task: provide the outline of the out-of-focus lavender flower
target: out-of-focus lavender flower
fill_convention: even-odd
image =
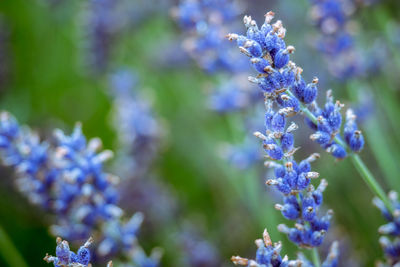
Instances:
[[[159,148],[160,144],[160,140],[164,133],[164,130],[161,121],[155,115],[151,103],[139,95],[137,88],[137,79],[133,73],[127,70],[120,70],[112,75],[110,79],[110,84],[112,91],[113,99],[113,124],[118,133],[121,148],[120,153],[127,154],[119,158],[121,162],[125,157],[126,173],[134,174],[137,177],[143,176],[147,171]]]
[[[320,32],[321,36],[315,41],[315,45],[321,52],[325,54],[328,64],[329,71],[338,78],[347,79],[361,74],[364,70],[364,62],[361,61],[361,57],[354,44],[354,38],[349,28],[351,14],[353,13],[355,8],[353,2],[349,0],[309,0],[312,4],[311,13],[311,17]]]
[[[91,258],[91,254],[89,248],[89,247],[93,241],[91,237],[86,241],[84,245],[80,247],[76,254],[70,250],[67,240],[62,240],[59,236],[56,241],[57,243],[56,252],[56,256],[51,256],[47,254],[44,259],[48,263],[52,262],[56,267],[85,267],[90,265]],[[112,266],[110,262],[108,266]]]
[[[238,111],[246,111],[263,96],[259,93],[261,92],[256,92],[250,88],[249,88],[248,84],[243,84],[243,77],[239,75],[232,78],[232,79],[221,84],[216,88],[211,91],[208,97],[208,105],[210,109],[220,113],[226,113]]]
[[[228,29],[240,12],[236,3],[231,0],[218,0],[214,1],[204,0],[186,0],[181,2],[179,6],[173,9],[173,14],[183,29],[188,32],[189,37],[184,41],[184,48],[198,63],[202,68],[209,72],[222,71],[237,72],[247,68],[247,64],[239,57],[234,52],[231,46],[223,41],[224,36],[228,33]]]
[[[382,201],[378,198],[373,198],[373,204],[381,211],[383,216],[387,222],[387,224],[383,225],[378,229],[379,233],[383,235],[379,240],[384,252],[386,260],[386,264],[383,263],[379,266],[397,266],[400,262],[400,203],[398,199],[398,194],[393,191],[389,193],[389,199],[391,200],[394,211],[391,213],[386,207]]]
[[[119,179],[114,176],[103,171],[103,162],[112,156],[111,151],[98,152],[101,146],[101,141],[97,138],[87,141],[78,123],[70,137],[66,135],[60,130],[56,130],[54,136],[56,141],[52,145],[40,141],[37,135],[33,134],[27,127],[21,128],[16,121],[10,114],[3,112],[0,116],[0,153],[2,161],[17,170],[17,178],[16,183],[19,189],[23,193],[34,203],[40,205],[50,212],[56,214],[56,224],[51,227],[52,232],[59,236],[63,236],[72,241],[81,240],[92,235],[99,236],[99,239],[109,240],[111,249],[107,251],[103,248],[102,252],[115,252],[115,248],[119,248],[117,253],[128,254],[139,245],[135,243],[138,226],[135,219],[140,215],[135,215],[126,223],[121,222],[123,211],[117,206],[118,196],[115,186]],[[115,236],[109,236],[110,233],[103,229],[115,221],[123,235]],[[100,253],[104,258],[108,257],[107,253]]]
[[[168,5],[168,0],[156,1],[128,0],[90,0],[84,17],[85,21],[85,26],[87,33],[87,48],[89,64],[94,71],[98,73],[103,73],[109,69],[110,62],[115,44],[122,36],[124,32],[137,25],[139,21],[144,19],[152,13],[162,11],[166,9]]]
[[[222,144],[219,151],[222,158],[223,158],[233,166],[236,168],[244,170],[249,168],[256,163],[262,161],[263,157],[262,153],[257,143],[250,140],[246,140],[241,144],[237,145],[227,144]]]
[[[197,226],[186,223],[182,232],[178,235],[178,240],[185,254],[183,258],[183,265],[187,266],[200,267],[208,266],[213,267],[221,266],[220,257],[218,254],[217,249],[215,245],[204,239],[201,235],[200,231],[194,228]]]

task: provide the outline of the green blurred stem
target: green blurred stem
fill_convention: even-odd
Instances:
[[[0,253],[5,261],[6,262],[7,262],[9,266],[14,267],[18,266],[19,267],[28,267],[23,258],[16,248],[7,234],[1,226],[0,227]]]
[[[364,180],[370,188],[384,203],[392,214],[393,210],[391,203],[385,193],[376,180],[372,174],[361,159],[358,154],[351,154],[350,158],[351,157],[353,164],[361,175]]]
[[[367,185],[368,185],[372,192],[380,198],[391,213],[393,212],[393,208],[387,196],[382,188],[359,156],[358,154],[352,153],[348,156],[352,159],[353,164]],[[303,113],[311,120],[316,124],[318,123],[317,119],[307,107],[301,103],[300,103]],[[334,137],[335,142],[342,146],[347,150],[348,150],[347,144],[342,140],[336,136]],[[295,97],[290,90],[287,90],[286,93],[293,97]]]
[[[314,247],[311,252],[312,254],[312,260],[314,264],[314,267],[320,267],[321,265],[320,257],[319,256],[318,249],[315,247]]]

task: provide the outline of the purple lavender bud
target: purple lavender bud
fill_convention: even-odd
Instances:
[[[324,239],[325,233],[325,231],[316,231],[318,232],[313,232],[310,242],[310,245],[315,246],[320,246],[322,243]]]
[[[347,152],[346,151],[343,147],[337,144],[331,144],[333,145],[328,148],[329,150],[335,158],[342,159],[346,157],[347,156]]]
[[[281,45],[280,38],[274,33],[270,32],[270,34],[269,32],[265,38],[265,46],[268,52],[281,49]]]
[[[289,46],[285,49],[280,49],[276,54],[274,58],[274,63],[275,67],[279,69],[282,68],[288,64],[289,60],[289,54],[293,52],[294,50],[295,49],[291,46]]]
[[[284,87],[293,87],[293,85],[295,82],[295,75],[294,71],[290,68],[285,68],[285,69],[282,74],[282,76],[284,80]]]
[[[288,183],[283,180],[283,179],[280,178],[276,180],[278,181],[277,187],[280,192],[284,194],[289,194],[291,191],[291,189]]]
[[[302,242],[302,234],[299,230],[295,228],[291,228],[289,233],[288,234],[289,239],[296,244],[301,244]]]
[[[247,52],[253,57],[261,57],[262,55],[262,48],[258,42],[251,40],[250,40],[246,42],[243,47],[244,47]]]
[[[283,216],[287,219],[291,220],[295,220],[295,219],[299,218],[300,213],[298,209],[295,205],[291,204],[286,204],[282,206],[277,204],[276,206],[275,204],[276,209],[280,210],[281,211]]]
[[[362,149],[364,145],[364,139],[362,133],[361,135],[361,131],[355,131],[353,135],[351,137],[348,144],[352,151],[353,150],[355,152],[360,152]]]
[[[297,184],[296,186],[298,190],[303,190],[307,188],[310,183],[310,179],[306,177],[306,174],[304,172],[299,174],[297,180]]]
[[[260,73],[266,73],[268,72],[264,69],[269,66],[270,66],[270,64],[266,59],[262,58],[253,58],[252,57],[251,62],[256,71],[258,71]]]
[[[292,150],[294,146],[294,138],[292,133],[284,133],[281,138],[281,145],[282,149],[286,152]]]
[[[284,114],[279,112],[275,113],[271,121],[271,131],[279,133],[283,133],[286,123],[286,119]]]
[[[281,107],[290,108],[292,108],[295,113],[299,112],[300,110],[300,105],[299,101],[295,98],[291,97],[287,95],[283,95],[283,94],[279,97],[278,96],[277,101]]]
[[[316,204],[312,195],[308,195],[303,199],[302,206],[302,218],[307,221],[312,221],[316,215],[316,210],[315,212]]]
[[[287,183],[293,188],[295,187],[297,180],[297,174],[295,170],[291,169],[288,168],[284,177],[284,181]]]
[[[298,167],[298,169],[299,173],[303,173],[310,172],[311,170],[311,165],[308,160],[305,160],[301,161]]]
[[[331,135],[326,132],[320,131],[318,131],[316,132],[310,136],[310,138],[318,143],[318,144],[323,145],[327,145],[331,140]]]
[[[283,177],[285,176],[286,170],[284,166],[280,165],[278,165],[274,170],[275,176],[279,178],[280,177],[284,178]]]
[[[306,89],[307,85],[303,78],[300,75],[300,78],[294,82],[293,86],[291,87],[291,91],[293,92],[296,97],[302,101],[304,101],[304,93]]]
[[[303,93],[302,100],[305,104],[309,104],[311,103],[316,99],[318,90],[316,84],[317,83],[309,83],[304,89]]]

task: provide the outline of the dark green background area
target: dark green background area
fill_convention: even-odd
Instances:
[[[246,171],[235,170],[218,157],[216,149],[221,142],[241,141],[248,129],[229,129],[230,119],[206,109],[205,87],[216,82],[219,78],[207,75],[189,60],[179,65],[166,64],[167,52],[162,48],[175,45],[172,56],[185,53],[178,44],[182,37],[176,24],[166,12],[148,15],[126,32],[113,51],[110,71],[124,65],[139,74],[142,93],[154,96],[154,110],[166,124],[167,132],[162,149],[152,169],[153,174],[172,188],[181,207],[182,218],[201,218],[206,238],[214,243],[227,266],[231,255],[253,256],[255,252],[254,239],[260,238],[264,228],[268,228],[274,240],[281,239],[284,245],[283,253],[294,257],[295,247],[275,230],[277,224],[285,221],[280,214],[272,209],[275,201],[271,201],[263,187],[264,173],[262,166]],[[0,0],[0,21],[8,28],[7,42],[9,70],[6,79],[0,83],[0,109],[9,111],[20,121],[38,131],[43,138],[49,137],[54,127],[70,132],[76,121],[83,122],[83,130],[87,137],[101,137],[105,148],[116,150],[117,146],[116,134],[110,123],[111,100],[106,75],[94,74],[85,62],[84,31],[82,24],[82,2],[75,0],[62,1],[51,7],[44,1]],[[302,128],[297,136],[297,144],[302,147],[299,156],[306,156],[313,152],[321,152],[322,158],[312,166],[330,183],[325,195],[326,206],[334,210],[335,238],[349,240],[355,257],[368,267],[382,257],[377,229],[383,222],[378,211],[371,204],[372,196],[348,160],[337,162],[309,140],[310,130]],[[362,125],[370,135],[362,156],[387,189],[398,184],[398,165],[381,170],[383,166],[397,161],[399,142],[398,124],[391,124],[391,119],[400,115],[398,108],[398,81],[394,80],[399,70],[395,67],[386,67],[383,72],[355,82],[369,84],[377,94],[375,119]],[[15,178],[12,170],[4,167],[0,171],[0,223],[29,266],[47,266],[42,259],[45,253],[55,253],[55,239],[47,230],[54,218],[27,203],[25,198],[15,191],[11,181]],[[335,88],[335,96],[347,104],[354,100],[354,83],[344,83],[330,79],[319,53],[308,47],[307,36],[315,31],[305,17],[308,1],[300,1],[295,4],[290,0],[282,0],[280,4],[259,1],[249,9],[266,10],[274,8],[278,17],[284,21],[288,29],[287,42],[296,46],[295,61],[305,69],[305,77],[321,76],[324,88]],[[365,45],[377,36],[384,35],[381,27],[390,21],[398,22],[398,1],[380,1],[377,7],[363,9],[356,16],[364,26],[360,30],[360,42]],[[146,249],[157,246],[166,248],[162,266],[174,266],[174,259],[180,255],[169,244],[171,229],[167,227],[156,232],[139,234],[139,239]],[[383,150],[379,141],[384,138],[394,154]],[[379,127],[387,136],[381,136],[375,130]],[[0,266],[8,265],[0,255]],[[268,225],[274,218],[276,225]]]

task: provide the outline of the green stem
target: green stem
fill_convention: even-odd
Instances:
[[[2,227],[0,225],[0,253],[3,257],[4,261],[10,266],[13,267],[19,266],[17,267],[28,267],[23,258],[14,245]]]
[[[351,154],[350,156],[354,165],[364,180],[373,192],[383,201],[385,205],[389,210],[392,214],[393,210],[392,206],[387,196],[376,180],[373,175],[366,166],[358,154]]]
[[[311,251],[312,255],[312,260],[314,264],[314,267],[320,267],[321,265],[320,257],[319,256],[318,250],[315,246]]]
[[[373,175],[369,170],[362,160],[357,154],[351,153],[349,156],[351,157],[353,165],[354,165],[366,183],[373,193],[379,197],[384,203],[390,212],[393,212],[393,208],[386,194]],[[303,113],[316,124],[318,123],[317,119],[308,108],[304,104],[300,103],[300,106]],[[343,146],[347,151],[348,149],[347,144],[342,140],[336,136],[334,139],[339,145]],[[285,91],[291,96],[295,97],[290,90]]]

